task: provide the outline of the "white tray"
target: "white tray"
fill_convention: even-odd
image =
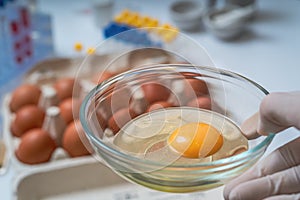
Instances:
[[[49,167],[37,169],[28,173],[25,173],[19,176],[15,183],[14,191],[15,195],[15,199],[22,200],[33,200],[37,199],[46,200],[80,200],[84,199],[93,200],[202,200],[211,199],[215,200],[222,199],[222,187],[205,192],[192,193],[186,194],[174,194],[161,192],[148,189],[128,182],[122,179],[108,168],[93,159],[87,159],[75,164],[68,164],[61,167]]]

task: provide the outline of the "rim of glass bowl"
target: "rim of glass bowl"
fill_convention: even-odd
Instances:
[[[155,65],[150,65],[139,68],[135,68],[128,71],[124,72],[101,83],[91,90],[85,98],[81,106],[80,111],[80,120],[85,131],[89,139],[93,140],[97,145],[103,148],[116,156],[121,157],[134,162],[137,162],[154,166],[163,166],[163,163],[148,160],[144,160],[127,154],[119,151],[107,145],[96,137],[90,129],[85,119],[87,107],[88,107],[91,99],[103,88],[121,79],[126,76],[130,76],[141,72],[153,71],[161,69],[167,70],[171,70],[175,71],[179,68],[185,69],[198,68],[207,71],[224,75],[250,83],[261,91],[266,95],[270,94],[265,88],[253,81],[237,73],[229,71],[223,69],[215,68],[204,66],[195,66],[191,64],[153,64]],[[189,168],[213,166],[217,166],[221,165],[221,168],[225,164],[230,164],[236,161],[240,161],[246,158],[253,154],[254,158],[256,158],[256,153],[259,153],[265,146],[269,145],[274,138],[275,134],[271,133],[262,141],[253,148],[241,153],[227,158],[223,158],[215,161],[192,164],[175,164],[173,163],[167,166],[170,167],[180,167]]]

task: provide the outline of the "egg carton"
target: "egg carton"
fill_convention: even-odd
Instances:
[[[76,77],[81,81],[78,82],[82,92],[78,94],[83,98],[96,84],[91,81],[91,77],[108,69],[112,71],[120,71],[129,70],[128,66],[135,67],[148,64],[167,63],[177,60],[163,50],[153,49],[147,49],[142,51],[136,50],[126,54],[115,53],[111,54],[102,54],[100,55],[96,54],[91,57],[86,64],[84,69],[80,69],[82,63],[84,58],[80,57],[72,58],[53,58],[42,61],[31,68],[31,70],[24,75],[23,83],[28,83],[37,85],[42,88],[42,93],[49,93],[54,82],[63,77],[75,77],[79,69],[81,70],[80,77]],[[14,168],[19,172],[24,170],[28,170],[46,167],[49,166],[65,165],[66,162],[80,162],[84,160],[94,159],[93,155],[80,157],[70,157],[66,151],[61,147],[57,147],[53,153],[50,160],[44,163],[31,165],[23,163],[17,159],[15,152],[20,142],[20,138],[13,136],[10,130],[10,126],[15,114],[10,111],[9,104],[12,94],[10,93],[3,97],[2,106],[4,125],[4,138],[7,148],[7,153],[6,157],[10,159]],[[100,62],[102,66],[98,66]],[[106,69],[105,66],[109,66]]]
[[[55,151],[53,152],[51,157],[49,161],[47,162],[42,163],[38,164],[27,164],[22,162],[16,157],[15,152],[18,147],[20,143],[20,138],[13,136],[10,130],[10,126],[15,114],[10,111],[8,106],[12,95],[8,94],[4,99],[2,107],[3,113],[5,117],[4,118],[4,138],[7,148],[7,157],[10,158],[12,164],[16,171],[19,172],[25,170],[34,169],[46,166],[50,166],[59,165],[62,163],[66,162],[67,159],[69,163],[70,162],[77,162],[81,160],[91,159],[92,156],[85,156],[73,158],[69,156],[69,154],[61,147],[56,147]]]
[[[93,156],[70,157],[66,150],[59,146],[56,148],[48,162],[37,164],[27,164],[22,162],[16,157],[15,152],[18,147],[20,143],[20,138],[16,137],[11,133],[10,128],[12,122],[16,114],[10,111],[9,104],[11,100],[12,94],[7,94],[4,98],[2,104],[2,108],[4,119],[4,123],[3,127],[4,133],[4,138],[7,148],[7,152],[6,157],[9,158],[13,166],[16,170],[18,172],[25,170],[34,169],[43,167],[48,166],[53,166],[60,165],[66,162],[66,160],[69,162],[77,162],[81,160],[89,159]],[[42,93],[41,96],[46,96],[49,94],[53,96],[53,91],[56,91],[52,88],[53,82],[66,75],[70,76],[74,75],[75,71],[74,65],[80,61],[77,59],[53,58],[55,59],[48,60],[43,63],[40,63],[35,67],[26,75],[25,74],[24,83],[29,83],[37,85],[41,88]],[[79,83],[84,88],[81,92],[83,96],[96,85],[86,80],[82,79]],[[51,103],[51,98],[45,101],[41,102],[42,98],[41,97],[39,104],[43,104],[42,107],[49,107]],[[61,68],[50,68],[51,64],[56,64],[53,66],[58,66]],[[56,127],[54,126],[48,128]]]

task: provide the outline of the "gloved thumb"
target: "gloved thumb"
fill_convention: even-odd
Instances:
[[[276,133],[281,131],[289,127],[293,126],[300,130],[300,101],[299,103],[300,97],[300,92],[298,91],[296,92],[282,92],[272,93],[266,96],[262,101],[259,112],[256,113],[244,122],[241,127],[242,131],[248,139],[252,139],[257,137],[260,135],[267,135],[270,133]]]

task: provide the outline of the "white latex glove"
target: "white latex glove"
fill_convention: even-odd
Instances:
[[[231,200],[259,200],[263,199],[274,200],[300,200],[300,137],[275,150],[267,157],[252,168],[226,185],[224,191],[224,198]],[[246,120],[242,126],[243,133],[250,139],[258,137],[260,135],[266,135],[270,133],[277,133],[289,127],[295,127],[300,130],[300,92],[292,92],[288,93],[272,93],[264,98],[261,104],[259,113]]]

